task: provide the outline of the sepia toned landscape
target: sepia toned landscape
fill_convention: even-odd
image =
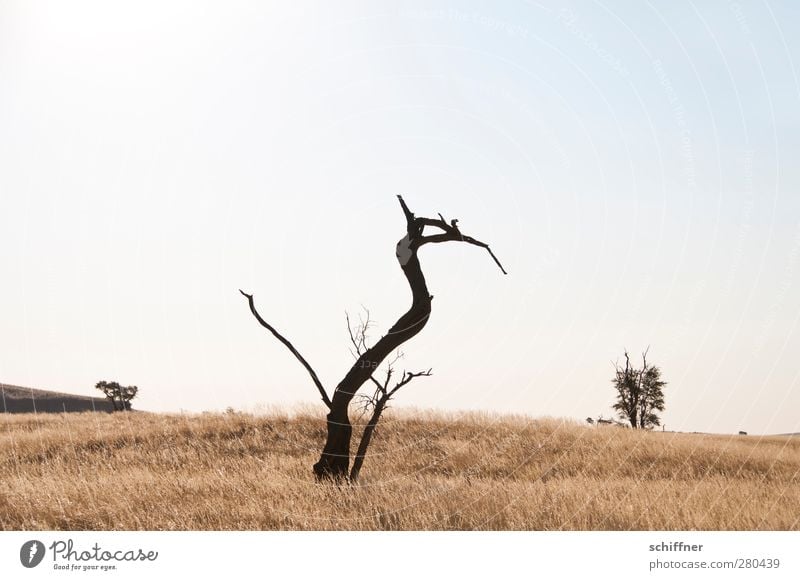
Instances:
[[[389,410],[377,430],[359,484],[316,481],[311,470],[325,436],[325,421],[322,412],[304,410],[256,415],[237,413],[180,415],[143,413],[4,414],[0,419],[0,528],[7,530],[517,530],[800,530],[800,438],[788,436],[759,437],[687,434],[587,425],[569,421],[512,416]]]
[[[129,567],[131,577],[191,577],[195,564],[205,577],[249,578],[245,564],[279,578],[378,570],[406,578],[505,578],[512,567],[542,578],[643,577],[648,559],[784,560],[780,573],[800,579],[800,560],[775,547],[773,535],[795,543],[800,526],[800,36],[800,2],[439,2],[125,2],[8,0],[0,3],[0,526],[2,580],[44,562],[60,571],[56,544],[87,535],[87,546],[127,544],[124,531],[615,531],[615,550],[588,557],[595,534],[391,534],[436,538],[389,553],[365,547],[377,534],[317,534],[325,549],[303,543],[305,534],[218,534],[208,555],[185,534],[131,534],[142,549],[163,553],[163,568]],[[302,546],[283,569],[272,559],[286,536]],[[404,556],[442,540],[454,540],[450,551],[413,559]],[[149,543],[154,536],[186,536],[187,553]],[[707,551],[649,548],[670,538]],[[780,534],[704,534],[700,531],[774,531]],[[564,541],[562,553],[545,549],[552,536]],[[630,537],[663,535],[637,548]]]

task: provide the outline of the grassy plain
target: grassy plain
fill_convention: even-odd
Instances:
[[[258,415],[240,414],[162,415],[146,413],[5,414],[0,417],[0,529],[147,530],[255,530],[523,530],[800,530],[800,438],[704,435],[633,431],[616,427],[593,427],[568,421],[507,416],[421,412],[387,413],[378,429],[357,486],[314,482],[311,471],[325,435],[322,413],[299,411]]]

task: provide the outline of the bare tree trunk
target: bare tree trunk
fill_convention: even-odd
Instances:
[[[363,432],[354,460],[350,473],[350,481],[353,483],[357,482],[361,468],[363,464],[372,436],[387,402],[389,397],[383,395],[376,403],[371,417]]]
[[[348,477],[352,428],[348,414],[349,405],[358,390],[370,377],[387,356],[408,340],[420,332],[427,322],[431,311],[431,299],[416,253],[416,248],[412,248],[410,256],[399,257],[402,269],[407,279],[412,292],[412,304],[410,308],[377,343],[362,354],[336,388],[332,398],[330,411],[327,417],[327,439],[320,458],[314,466],[314,471],[318,478],[344,478]],[[404,238],[397,246],[406,243]]]

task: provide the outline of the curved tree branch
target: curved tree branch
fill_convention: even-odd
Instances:
[[[273,327],[263,319],[256,309],[254,302],[253,295],[246,293],[240,289],[240,293],[247,298],[250,309],[253,315],[261,325],[272,333],[278,340],[284,344],[307,370],[320,393],[322,399],[326,406],[330,409],[332,405],[330,400],[316,373],[303,356],[298,352],[294,346]]]
[[[415,216],[408,207],[402,197],[397,195],[406,220],[406,235],[397,243],[395,253],[412,294],[412,305],[375,344],[361,351],[356,361],[336,387],[331,398],[330,412],[327,417],[327,435],[326,442],[319,460],[314,466],[314,471],[318,478],[340,479],[348,477],[352,428],[348,415],[348,406],[362,385],[370,380],[378,387],[378,382],[372,375],[389,354],[421,331],[429,319],[432,301],[417,254],[418,249],[426,243],[436,243],[449,241],[464,242],[487,249],[502,271],[507,273],[486,243],[462,234],[458,227],[458,220],[453,219],[448,223],[441,214],[438,219]],[[441,231],[438,235],[423,236],[426,225]],[[390,391],[387,383],[380,390],[385,398]]]

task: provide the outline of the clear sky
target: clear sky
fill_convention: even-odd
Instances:
[[[332,389],[351,364],[343,312],[370,308],[377,339],[409,305],[410,294],[393,253],[405,224],[395,196],[400,192],[417,214],[459,218],[462,231],[489,242],[511,274],[504,277],[483,250],[453,244],[424,247],[420,255],[434,301],[429,326],[403,348],[408,370],[433,369],[433,378],[417,380],[399,395],[398,406],[493,410],[579,418],[611,414],[613,363],[626,348],[635,353],[647,348],[666,379],[667,429],[762,433],[800,431],[800,38],[800,8],[793,2],[408,2],[52,2],[0,1],[0,382],[89,394],[100,379],[141,386],[137,407],[156,411],[246,409],[320,401],[298,361],[253,321],[238,288],[253,292],[263,315],[291,339]]]

